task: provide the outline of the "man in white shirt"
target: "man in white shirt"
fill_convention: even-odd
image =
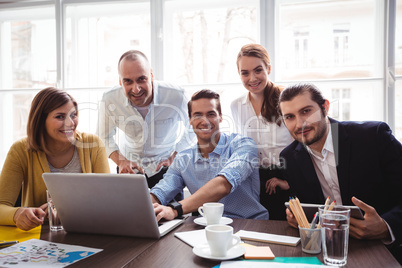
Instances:
[[[339,205],[356,205],[365,212],[364,220],[350,218],[350,236],[360,239],[381,239],[385,244],[389,245],[395,256],[400,259],[400,244],[402,240],[402,202],[400,197],[402,186],[402,145],[393,135],[388,125],[383,122],[356,122],[348,121],[340,122],[328,117],[329,101],[324,99],[320,91],[313,84],[298,84],[287,87],[281,94],[279,98],[279,108],[285,124],[295,141],[281,152],[281,157],[284,161],[285,178],[289,184],[291,193],[299,198],[301,202],[306,203],[323,204],[328,196]],[[291,226],[297,227],[297,223],[291,212],[287,210],[287,220]]]
[[[190,129],[187,117],[187,101],[182,88],[163,82],[154,80],[154,75],[147,57],[141,52],[137,50],[130,50],[123,54],[118,62],[119,78],[119,85],[104,93],[100,106],[99,113],[98,134],[105,144],[107,154],[117,165],[120,173],[133,173],[138,172],[145,173],[148,177],[148,184],[151,189],[162,177],[178,152],[190,146],[194,135]],[[118,128],[125,135],[119,135],[115,132]]]

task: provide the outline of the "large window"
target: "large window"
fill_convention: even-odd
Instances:
[[[66,13],[65,28],[65,49],[64,54],[65,58],[64,72],[65,70],[65,87],[71,88],[79,88],[112,86],[118,83],[117,64],[119,57],[126,51],[132,49],[137,49],[142,51],[151,57],[151,36],[150,3],[138,1],[133,3],[131,0],[130,2],[79,4],[65,4]]]
[[[16,10],[10,11],[0,10],[0,28],[1,48],[0,53],[1,61],[0,65],[1,75],[0,84],[1,88],[12,88],[16,89],[21,88],[40,88],[56,84],[56,38],[54,12],[54,8],[50,7],[43,7],[41,8],[31,8],[28,10]]]
[[[278,49],[279,59],[276,65],[277,81],[311,81],[315,82],[326,81],[325,87],[331,89],[325,97],[333,99],[335,107],[333,116],[341,120],[384,120],[384,97],[383,74],[384,63],[382,54],[377,52],[384,49],[383,15],[378,1],[370,0],[358,0],[354,1],[281,1],[279,8],[279,22],[276,26],[279,45]],[[290,36],[294,40],[289,40]]]
[[[381,51],[383,43],[378,41],[384,39],[383,28],[379,26],[383,19],[374,0],[362,0],[358,1],[283,1],[279,8],[279,22],[277,26],[277,34],[279,45],[278,50],[279,58],[276,68],[278,80],[306,80],[356,78],[379,77],[382,73],[380,68],[382,57],[377,51]],[[293,36],[294,41],[289,40],[289,36]]]
[[[388,121],[398,138],[402,140],[402,38],[402,0],[391,1],[375,0],[219,0],[120,0],[116,1],[96,0],[68,0],[58,1],[34,0],[4,1],[0,1],[0,170],[10,146],[15,140],[25,136],[27,118],[32,98],[39,90],[49,86],[62,87],[74,96],[79,104],[80,114],[79,131],[96,132],[98,101],[105,90],[118,83],[117,62],[122,53],[130,49],[139,49],[147,54],[152,64],[156,79],[169,81],[183,86],[188,94],[203,88],[209,88],[221,93],[224,121],[221,127],[225,132],[233,131],[229,105],[234,98],[246,92],[240,81],[236,65],[236,57],[241,46],[248,43],[260,43],[267,48],[273,64],[270,79],[283,86],[303,81],[315,83],[331,102],[330,116],[340,120],[377,120]],[[391,100],[395,101],[395,106],[389,105]],[[394,22],[391,14],[396,14]]]
[[[230,0],[216,1],[194,0],[190,1],[184,0],[170,0],[165,2],[164,46],[165,50],[165,77],[179,83],[185,84],[231,83],[239,81],[236,65],[236,56],[242,45],[249,43],[259,43],[259,0],[253,0]]]
[[[38,88],[43,88],[56,85],[56,51],[55,12],[54,7],[50,6],[45,6],[39,8],[0,10],[0,115],[0,168],[1,168],[10,145],[16,140],[26,136],[26,131],[27,119],[31,101]]]

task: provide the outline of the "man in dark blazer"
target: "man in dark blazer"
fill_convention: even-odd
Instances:
[[[286,88],[281,94],[279,100],[279,108],[285,124],[295,141],[283,150],[281,154],[285,175],[290,187],[291,194],[298,197],[301,202],[305,203],[324,204],[327,195],[338,204],[349,205],[356,205],[365,212],[364,220],[350,218],[350,236],[360,239],[380,239],[387,245],[392,245],[393,250],[400,251],[402,236],[402,144],[396,140],[387,124],[382,122],[339,122],[328,117],[329,102],[324,98],[319,90],[313,84],[297,84]],[[287,219],[290,225],[297,228],[297,223],[291,212],[287,210]]]

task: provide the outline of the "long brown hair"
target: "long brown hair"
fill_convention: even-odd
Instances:
[[[40,91],[34,98],[32,102],[28,119],[27,128],[27,141],[29,150],[38,151],[43,151],[46,153],[50,153],[46,146],[46,120],[49,113],[58,108],[71,101],[74,105],[78,116],[78,107],[77,103],[74,98],[64,91],[53,87],[49,87]]]
[[[272,82],[268,81],[267,85],[264,90],[264,98],[263,103],[261,109],[261,114],[263,118],[267,121],[271,123],[276,123],[279,127],[281,124],[280,115],[277,109],[278,102],[280,94],[284,87],[276,85]],[[270,60],[269,55],[266,49],[262,46],[258,44],[248,44],[243,46],[238,54],[237,59],[237,67],[239,72],[239,61],[243,56],[254,57],[258,58],[262,60],[266,68],[268,69],[270,65]]]

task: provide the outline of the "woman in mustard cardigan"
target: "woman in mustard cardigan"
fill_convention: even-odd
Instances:
[[[46,172],[87,173],[110,173],[109,166],[104,146],[101,140],[95,135],[87,133],[81,133],[76,130],[78,123],[78,106],[76,101],[64,91],[51,87],[42,90],[35,97],[32,102],[27,125],[27,137],[14,143],[9,151],[0,176],[0,225],[14,225],[23,230],[29,230],[42,224],[47,214],[46,188],[41,175]],[[22,186],[22,207],[14,207],[15,203],[20,192]]]

